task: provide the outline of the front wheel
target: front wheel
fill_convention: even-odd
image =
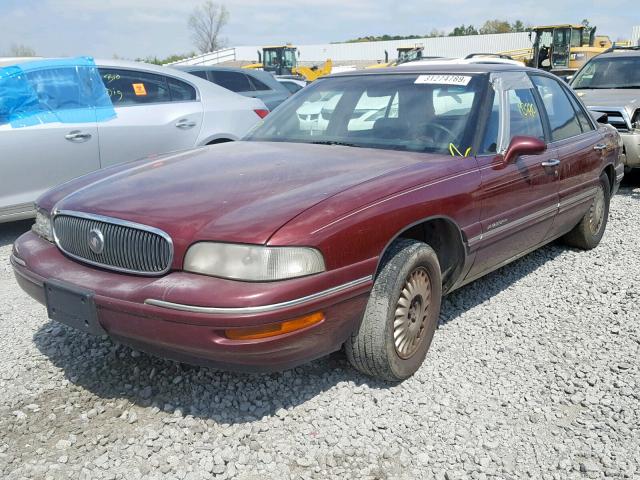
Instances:
[[[595,248],[600,242],[604,234],[608,220],[610,200],[610,185],[608,176],[603,173],[600,177],[595,196],[589,209],[577,225],[567,234],[563,237],[563,241],[567,244],[571,246],[586,250]]]
[[[345,348],[348,359],[355,368],[368,375],[388,381],[401,381],[413,375],[423,362],[430,345],[438,323],[442,293],[441,272],[436,252],[425,243],[409,239],[399,239],[391,245],[384,257],[369,299],[361,325],[346,342]]]

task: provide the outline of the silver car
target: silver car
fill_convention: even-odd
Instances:
[[[571,80],[571,86],[589,109],[595,112],[606,114],[610,124],[618,130],[624,144],[624,149],[626,157],[624,162],[627,171],[633,168],[640,168],[640,46],[638,47],[614,47],[608,51],[591,59]]]
[[[82,58],[50,60],[42,59],[23,60],[15,66],[11,61],[0,62],[0,223],[35,216],[33,202],[38,196],[51,187],[90,172],[151,155],[240,139],[269,112],[259,99],[244,97],[207,81],[177,70],[140,63],[115,60],[101,61]],[[87,96],[100,99],[100,104],[90,105],[84,101]]]

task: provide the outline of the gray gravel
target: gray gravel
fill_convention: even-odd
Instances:
[[[14,282],[8,260],[10,244],[29,224],[0,225],[0,477],[4,479],[109,479],[300,478],[441,479],[530,478],[640,478],[640,368],[640,295],[637,284],[640,267],[640,188],[625,187],[613,201],[609,227],[601,247],[587,253],[550,245],[452,294],[443,302],[442,323],[425,364],[414,377],[394,387],[376,382],[351,370],[341,353],[290,371],[269,375],[238,375],[182,365],[148,356],[102,338],[92,338],[47,320],[44,308],[24,295]]]

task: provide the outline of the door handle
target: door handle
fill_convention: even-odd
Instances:
[[[65,139],[72,142],[80,143],[85,142],[92,138],[92,134],[82,132],[78,130],[74,130],[65,135]]]
[[[196,122],[190,121],[186,119],[180,119],[175,125],[177,128],[186,129],[192,128],[196,126]]]
[[[560,165],[560,160],[556,159],[552,159],[545,161],[541,162],[541,165],[544,167],[556,167]]]
[[[597,144],[592,148],[596,151],[602,151],[606,149],[607,149],[607,145],[603,143],[598,143],[600,144]]]

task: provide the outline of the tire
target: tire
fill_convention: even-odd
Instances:
[[[396,382],[404,380],[414,374],[422,364],[429,348],[437,326],[440,311],[442,292],[441,270],[435,251],[425,243],[409,239],[399,239],[390,246],[383,258],[360,326],[345,343],[346,355],[352,365],[364,374],[383,380]]]
[[[608,176],[602,173],[595,197],[587,212],[576,226],[567,234],[563,238],[564,243],[570,246],[586,250],[594,249],[600,242],[604,234],[608,220],[610,200],[610,185]]]

